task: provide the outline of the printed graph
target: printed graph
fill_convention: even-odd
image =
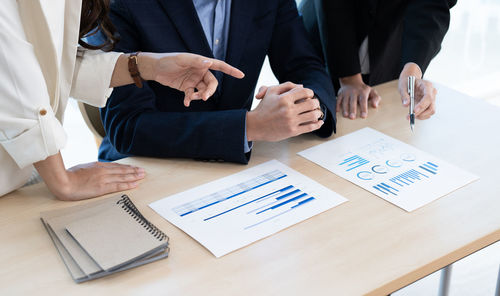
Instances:
[[[477,177],[471,174],[425,152],[370,128],[364,128],[354,132],[299,152],[300,155],[345,179],[369,191],[379,197],[408,211],[412,211],[477,179]],[[421,139],[413,138],[417,144]]]
[[[269,193],[264,194],[248,201],[212,215],[203,219],[203,221],[209,221],[216,218],[221,218],[225,215],[241,208],[245,207],[249,209],[245,211],[246,215],[260,216],[265,217],[258,222],[244,227],[244,229],[248,229],[272,220],[299,207],[315,200],[316,199],[291,184],[282,188]]]
[[[418,167],[434,175],[437,174],[438,169],[438,165],[435,164],[430,162],[427,162],[423,164]]]
[[[287,175],[279,170],[275,170],[230,187],[178,206],[172,209],[178,216],[182,217],[224,202],[230,200],[233,205],[227,209],[211,214],[203,219],[206,223],[245,207],[249,209],[245,211],[246,215],[255,215],[258,221],[243,228],[249,229],[266,222],[270,221],[299,207],[315,200],[315,198],[309,195],[293,185],[288,185],[276,190],[265,193],[249,200],[240,199],[258,188],[266,188],[264,186],[279,180],[286,180]],[[257,218],[262,216],[261,221]]]
[[[373,188],[382,193],[386,195],[398,196],[398,194],[402,188],[400,187],[407,187],[417,183],[422,180],[429,179],[433,175],[437,174],[438,166],[435,164],[430,162],[426,162],[412,169],[410,169],[393,177],[389,179],[387,183],[383,182],[373,186]],[[406,161],[414,161],[413,157],[407,155],[408,157]]]
[[[214,205],[258,188],[288,176],[279,170],[275,170],[270,172],[228,188],[202,197],[198,199],[178,206],[172,209],[177,214],[182,217],[195,212]]]
[[[399,190],[386,184],[386,183],[383,182],[373,186],[373,188],[386,195],[390,195],[389,194],[397,196],[399,191]]]
[[[348,200],[322,185],[292,169],[276,160],[271,160],[236,173],[167,197],[150,204],[151,208],[187,234],[198,241],[217,257],[222,256],[302,221],[312,217]]]
[[[357,173],[357,177],[362,180],[367,180],[365,181],[373,180],[374,177],[373,176],[372,172],[368,171],[361,171]]]
[[[408,186],[414,183],[423,179],[422,177],[426,178],[430,178],[427,175],[414,169],[411,169],[390,179],[389,180],[393,183],[401,187]]]
[[[301,191],[290,185],[280,189],[264,195],[256,198],[249,201],[216,214],[211,216],[204,219],[204,221],[207,221],[217,217],[253,203],[258,203],[267,200],[271,199],[276,201],[280,201],[297,193]]]
[[[310,197],[298,202],[287,209],[286,210],[274,215],[254,224],[245,227],[245,231],[246,230],[262,224],[266,222],[270,221],[280,216],[290,212],[298,208],[299,207],[304,205],[317,199],[313,198],[315,197]],[[273,210],[282,206],[283,205],[287,204],[293,200],[290,200],[286,202],[283,202],[270,208],[263,210],[265,211],[269,210]],[[305,197],[308,195],[304,194],[300,197]],[[260,212],[256,213],[259,214]]]
[[[340,164],[339,162],[339,166],[344,166],[346,167],[346,171],[351,171],[357,168],[369,163],[370,161],[358,155],[354,155],[354,156],[344,159]]]

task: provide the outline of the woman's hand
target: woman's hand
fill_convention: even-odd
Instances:
[[[138,186],[138,181],[145,177],[145,171],[141,168],[114,163],[95,162],[76,166],[66,170],[63,163],[60,153],[49,157],[45,160],[38,162],[34,164],[39,173],[49,189],[58,199],[63,200],[72,201],[92,198],[110,193],[132,189]]]
[[[198,55],[186,53],[169,53],[167,54],[155,54],[157,61],[154,71],[153,80],[170,87],[183,91],[185,94],[184,104],[187,108],[192,100],[206,100],[213,95],[217,87],[218,82],[214,75],[209,70],[219,71],[239,79],[244,77],[244,73],[222,61],[205,57]]]
[[[216,71],[220,71],[233,77],[241,79],[245,76],[241,71],[233,67],[222,61],[194,54],[186,53],[140,53],[137,57],[137,63],[139,72],[144,80],[154,80],[164,85],[185,92],[184,104],[187,108],[192,100],[206,100],[214,94],[218,84],[217,80],[210,70]],[[122,54],[118,59],[112,77],[110,87],[117,87],[134,83],[128,69],[128,55]]]
[[[422,79],[422,73],[420,67],[414,63],[407,63],[404,67],[399,77],[398,88],[400,93],[403,106],[408,107],[410,103],[410,97],[408,93],[408,76],[415,76],[415,106],[414,111],[416,118],[422,120],[429,119],[436,111],[436,97],[437,91],[431,82]],[[407,115],[407,119],[409,119],[409,115]]]

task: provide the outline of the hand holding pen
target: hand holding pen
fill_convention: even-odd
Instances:
[[[424,120],[429,118],[436,112],[436,103],[435,105],[437,91],[431,82],[421,79],[422,73],[418,65],[414,63],[407,63],[403,69],[399,78],[398,86],[403,106],[410,109],[410,97],[408,81],[410,76],[415,76],[414,91],[414,105],[413,107],[414,119]],[[407,120],[411,121],[410,114],[407,115]]]

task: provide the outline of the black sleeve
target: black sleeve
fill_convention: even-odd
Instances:
[[[246,114],[246,109],[237,110],[192,112],[165,112],[157,108],[157,100],[168,100],[182,102],[183,94],[175,90],[171,90],[172,97],[158,98],[152,88],[161,87],[154,82],[146,82],[142,89],[132,85],[115,88],[105,108],[101,109],[101,116],[105,130],[110,142],[119,153],[127,155],[158,157],[180,157],[210,159],[219,159],[247,164],[249,155],[244,153],[244,137]],[[114,1],[112,5],[111,16],[113,22],[119,31],[120,40],[116,47],[116,51],[130,52],[140,50],[140,39],[132,18],[127,9],[120,1]]]
[[[334,77],[342,77],[351,76],[362,72],[359,59],[359,48],[360,44],[357,35],[358,17],[356,13],[357,9],[354,0],[323,0],[324,14],[326,30],[324,34],[327,60],[330,74]]]
[[[419,65],[424,73],[430,62],[437,54],[440,50],[442,41],[448,29],[450,20],[450,9],[456,2],[456,0],[451,1],[445,0],[411,0],[408,5],[405,12],[403,22],[402,53],[400,68],[403,68],[406,63],[413,62]]]
[[[335,115],[336,99],[331,80],[324,68],[324,63],[321,58],[316,52],[310,42],[301,18],[298,13],[296,4],[294,0],[280,0],[270,48],[268,54],[272,71],[281,83],[289,81],[295,83],[303,84],[304,86],[313,90],[316,95],[320,100],[328,109],[327,119],[324,125],[314,133],[322,137],[329,137],[335,130]]]

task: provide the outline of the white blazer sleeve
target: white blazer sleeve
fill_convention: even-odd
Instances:
[[[111,52],[104,52],[100,50],[87,50],[79,47],[75,68],[72,86],[70,96],[93,106],[100,107],[104,107],[108,98],[111,94],[112,88],[109,87],[114,69],[117,61],[121,53]]]
[[[50,100],[44,78],[31,44],[27,41],[19,15],[16,1],[6,1],[0,12],[0,144],[21,169],[57,153],[65,145],[66,136],[61,124],[54,114],[50,105]]]

